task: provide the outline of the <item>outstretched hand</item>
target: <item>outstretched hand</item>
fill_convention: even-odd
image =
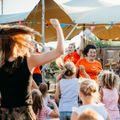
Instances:
[[[56,28],[60,26],[60,24],[58,20],[59,19],[50,19],[50,23],[52,24],[54,28]]]

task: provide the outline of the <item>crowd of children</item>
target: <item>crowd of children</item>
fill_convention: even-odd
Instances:
[[[80,58],[75,62],[73,62],[73,56],[68,59],[68,55],[64,60],[64,64],[62,64],[62,71],[61,71],[59,80],[57,83],[56,90],[54,96],[52,100],[48,94],[48,87],[46,83],[43,83],[39,84],[39,90],[34,90],[32,91],[33,101],[33,109],[35,112],[37,116],[38,120],[45,120],[53,118],[57,118],[60,120],[120,120],[120,114],[119,105],[120,97],[119,99],[120,87],[120,79],[118,75],[113,71],[107,70],[102,70],[102,66],[101,66],[100,62],[99,62],[95,60],[96,54],[96,49],[94,45],[87,45],[84,51],[85,52],[84,63],[81,62],[83,58],[78,57]],[[78,71],[80,75],[78,77],[77,75]],[[84,76],[81,77],[81,76],[84,72]],[[36,106],[37,108],[37,113],[36,110]]]
[[[0,55],[1,53],[0,70],[0,90],[1,96],[0,119],[3,120],[45,120],[53,118],[57,118],[61,120],[120,120],[120,83],[120,79],[118,75],[111,70],[102,70],[102,66],[100,62],[96,60],[96,47],[93,45],[88,45],[83,49],[84,59],[75,51],[75,47],[70,44],[69,49],[69,53],[63,59],[64,64],[58,65],[62,67],[62,70],[59,75],[60,75],[55,92],[53,99],[49,96],[48,91],[48,86],[44,80],[40,80],[36,85],[30,78],[34,68],[50,62],[56,59],[61,56],[64,52],[63,40],[64,40],[63,34],[58,20],[54,19],[51,19],[51,23],[57,32],[57,37],[58,41],[56,49],[46,53],[42,54],[34,54],[30,53],[31,44],[29,43],[34,35],[34,31],[30,29],[21,27],[3,27],[0,31],[0,42],[1,48]],[[31,84],[33,85],[31,91]]]

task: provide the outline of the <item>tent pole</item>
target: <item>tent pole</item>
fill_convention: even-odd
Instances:
[[[45,0],[42,0],[42,42],[43,46],[45,43],[44,39],[45,41],[45,23],[44,25],[45,21]],[[44,48],[43,47],[43,49],[44,49]]]
[[[85,28],[85,24],[83,24],[83,38],[82,36],[83,42],[83,47],[84,49],[86,45],[85,34],[84,35]]]
[[[1,13],[3,16],[3,0],[1,0]]]
[[[69,33],[66,37],[65,39],[67,40],[72,33],[78,25],[78,22]]]
[[[45,49],[44,47],[45,41],[44,42],[45,39],[45,23],[44,25],[45,21],[45,0],[42,0],[42,42],[43,46],[42,50],[44,53]],[[43,70],[44,66],[43,64],[42,68],[43,66],[42,71],[42,75],[41,73],[42,77],[42,81],[45,81],[44,72],[44,68]]]

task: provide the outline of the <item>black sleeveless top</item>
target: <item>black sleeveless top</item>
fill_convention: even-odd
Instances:
[[[31,104],[31,97],[30,93],[31,85],[30,74],[27,64],[27,61],[25,57],[24,59],[23,59],[19,62],[19,66],[12,72],[11,73],[7,72],[4,68],[9,66],[9,67],[13,66],[14,62],[9,62],[7,61],[2,67],[1,69],[0,67],[0,90],[2,99],[1,100],[1,107],[10,108],[26,106],[30,104]]]

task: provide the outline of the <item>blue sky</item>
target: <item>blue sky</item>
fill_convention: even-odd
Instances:
[[[11,14],[25,12],[31,11],[34,7],[40,0],[3,0],[3,6],[4,10],[3,8],[3,14]],[[63,3],[71,0],[57,0]],[[0,15],[1,13],[1,0],[0,1]]]

